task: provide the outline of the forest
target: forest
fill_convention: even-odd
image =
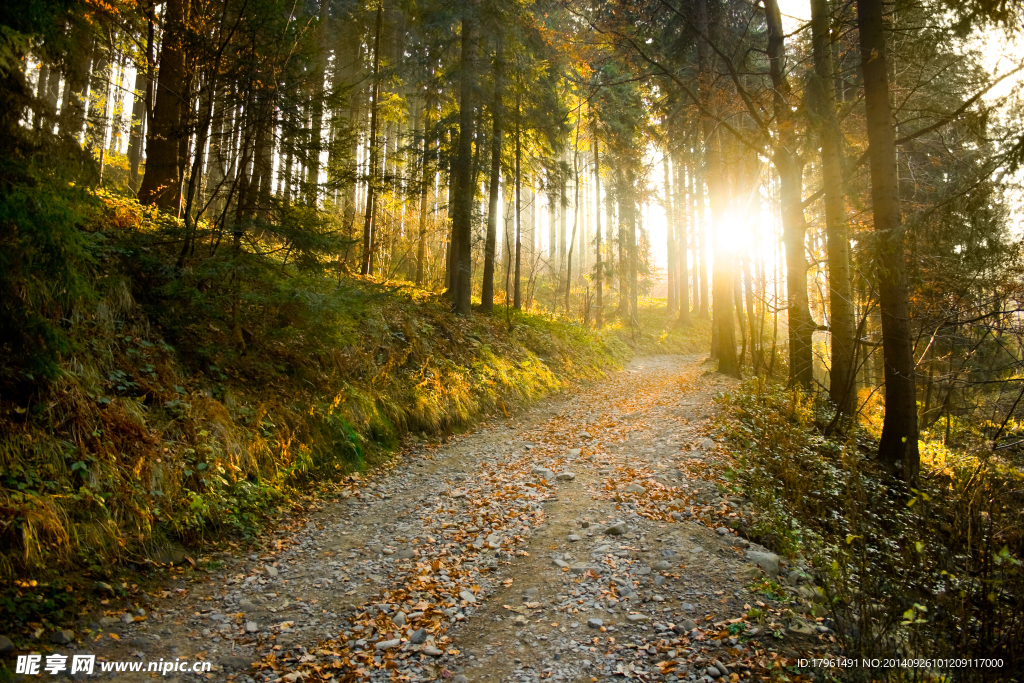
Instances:
[[[0,571],[0,630],[20,645],[65,622],[96,585],[111,586],[122,571],[164,571],[212,543],[258,543],[300,497],[326,495],[351,477],[389,469],[402,448],[493,422],[558,392],[583,391],[635,357],[702,354],[716,374],[729,380],[709,404],[708,433],[729,452],[730,464],[713,476],[722,494],[750,500],[754,516],[730,521],[732,531],[806,567],[815,578],[822,646],[849,656],[993,658],[1002,668],[846,671],[854,680],[1019,680],[1024,666],[1024,278],[1021,171],[1024,166],[1024,7],[1016,0],[510,0],[8,0],[0,9]],[[823,680],[837,674],[789,664],[761,672],[773,680]],[[748,605],[743,619],[765,632],[770,618]]]

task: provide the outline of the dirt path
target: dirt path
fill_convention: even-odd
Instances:
[[[534,681],[591,681],[624,676],[641,680],[752,680],[766,662],[757,627],[739,619],[764,596],[750,594],[746,586],[765,568],[776,573],[778,559],[738,537],[723,525],[745,514],[744,502],[723,497],[706,473],[714,473],[719,445],[709,438],[714,395],[729,384],[695,357],[643,357],[605,382],[438,445],[413,445],[394,471],[354,485],[330,505],[265,540],[262,553],[220,558],[226,564],[203,580],[171,586],[148,605],[109,604],[102,620],[92,617],[93,634],[76,648],[108,660],[212,662],[208,679],[254,682],[343,679],[357,675],[375,680]],[[151,680],[153,673],[118,673],[118,680]],[[164,680],[195,680],[195,673],[169,672]],[[818,637],[813,623],[805,636]]]

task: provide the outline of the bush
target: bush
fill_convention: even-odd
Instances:
[[[1002,659],[1002,668],[860,669],[845,672],[851,680],[922,679],[937,673],[955,675],[958,680],[1015,680],[1024,667],[1024,620],[1024,573],[1020,560],[1024,547],[1024,475],[985,450],[949,451],[938,442],[922,442],[922,474],[918,487],[909,489],[885,477],[870,458],[875,445],[859,431],[844,439],[824,436],[815,425],[828,424],[832,415],[797,390],[756,377],[724,399],[730,414],[723,426],[738,449],[738,481],[758,509],[759,516],[749,533],[789,556],[803,555],[814,567],[846,654],[853,657]]]

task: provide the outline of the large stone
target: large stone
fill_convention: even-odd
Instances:
[[[665,571],[670,569],[672,565],[667,561],[663,560],[654,564],[652,568],[658,571]]]
[[[575,473],[569,472],[562,472],[557,475],[556,479],[559,481],[571,481],[575,479]]]
[[[647,492],[647,488],[635,483],[628,486],[624,489],[624,492],[631,493],[639,495],[643,495]]]
[[[471,592],[467,590],[463,590],[459,593],[459,597],[463,600],[469,603],[474,604],[476,603],[476,596]]]
[[[13,651],[15,647],[12,641],[6,636],[0,635],[0,653],[5,653]]]
[[[401,644],[401,639],[393,639],[377,642],[375,645],[375,650],[379,652],[382,651],[386,651],[398,648]]]
[[[251,633],[256,633],[259,629],[257,622],[251,620],[246,622],[245,628],[246,632]]]
[[[600,629],[603,625],[603,620],[596,618],[590,618],[587,622],[588,627],[595,629]]]
[[[272,578],[276,578],[279,574],[278,568],[271,566],[267,566],[264,568],[266,576]]]
[[[427,645],[422,647],[420,651],[424,654],[430,656],[434,657],[438,657],[444,654],[444,651],[434,646]]]
[[[410,559],[414,558],[416,554],[414,549],[410,548],[405,548],[397,551],[397,557],[400,559]]]
[[[779,556],[773,553],[760,551],[748,550],[745,554],[746,560],[759,566],[766,571],[765,572],[774,577],[778,576],[779,572]]]
[[[642,614],[630,614],[626,617],[628,621],[635,623],[649,621],[650,617],[646,615]]]
[[[52,633],[50,637],[50,642],[55,644],[64,645],[70,644],[74,639],[74,632],[70,630],[64,629],[62,630],[57,630]]]
[[[248,669],[251,663],[251,658],[237,655],[224,655],[219,658],[219,662],[225,669],[235,671]]]
[[[427,635],[426,629],[422,628],[413,631],[410,635],[409,639],[411,644],[418,645],[422,644],[426,641]]]
[[[392,621],[395,625],[399,627],[403,626],[407,623],[407,619],[406,615],[403,611],[399,611],[392,619]]]
[[[677,624],[673,629],[676,634],[684,634],[692,632],[694,629],[698,628],[696,622],[691,619],[684,619],[681,623]]]
[[[624,535],[629,532],[629,527],[623,520],[608,527],[603,532],[608,535]]]
[[[715,448],[715,442],[709,438],[704,438],[701,443],[701,448],[704,450],[710,450]]]

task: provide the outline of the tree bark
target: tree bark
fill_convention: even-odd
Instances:
[[[459,107],[459,134],[454,169],[452,200],[452,248],[453,252],[450,289],[454,311],[461,315],[468,315],[471,310],[471,253],[473,188],[472,183],[472,151],[474,120],[473,96],[475,68],[475,20],[470,14],[462,18],[461,55],[461,77]]]
[[[916,386],[909,292],[906,276],[906,262],[898,184],[895,138],[889,88],[883,0],[857,0],[857,13],[865,100],[878,284],[882,324],[882,344],[885,380],[885,411],[878,455],[880,461],[892,474],[910,482],[916,481],[920,467],[916,402]]]
[[[595,179],[595,202],[596,206],[595,219],[595,278],[596,300],[595,323],[597,329],[601,329],[603,325],[603,284],[604,266],[602,260],[601,209],[600,170],[600,159],[599,142],[597,134],[597,123],[595,118],[593,122],[593,136]]]
[[[367,193],[364,220],[361,274],[368,276],[373,274],[373,248],[376,228],[375,205],[376,194],[375,190],[378,159],[377,126],[380,87],[379,78],[381,33],[383,18],[383,0],[379,1],[375,23],[374,54],[372,80],[372,100],[370,116],[369,159],[367,170]]]
[[[843,153],[841,133],[837,117],[828,0],[811,0],[811,13],[812,47],[814,62],[813,96],[812,100],[821,144],[827,245],[831,347],[830,397],[839,412],[848,417],[853,415],[856,406],[855,375],[856,327],[850,257],[850,238],[845,214],[842,163]]]
[[[481,299],[481,310],[490,314],[493,308],[497,215],[500,192],[500,177],[502,133],[501,126],[502,86],[501,79],[503,52],[503,44],[499,33],[497,40],[494,72],[495,78],[493,103],[491,108],[492,120],[491,163],[489,186],[489,200],[484,253],[483,276]]]
[[[678,309],[677,292],[677,273],[675,224],[671,192],[670,169],[667,149],[663,154],[664,195],[664,208],[666,217],[667,279],[667,311],[669,316],[675,314]]]
[[[786,277],[790,371],[790,381],[809,391],[813,380],[813,364],[812,337],[815,325],[810,313],[807,289],[808,264],[805,251],[806,220],[803,212],[802,181],[802,165],[798,156],[797,123],[794,119],[791,87],[786,70],[786,58],[783,27],[777,0],[765,0],[765,10],[768,32],[768,53],[771,77],[774,89],[774,109],[778,132],[772,152],[772,160],[780,178],[780,204],[783,226],[783,239],[786,255]]]
[[[138,194],[140,203],[154,205],[176,214],[180,211],[181,184],[185,160],[181,158],[181,141],[185,135],[182,118],[183,102],[188,102],[186,63],[183,41],[188,17],[188,0],[167,0],[165,8],[164,36],[159,68],[156,99],[147,133],[146,171]]]

